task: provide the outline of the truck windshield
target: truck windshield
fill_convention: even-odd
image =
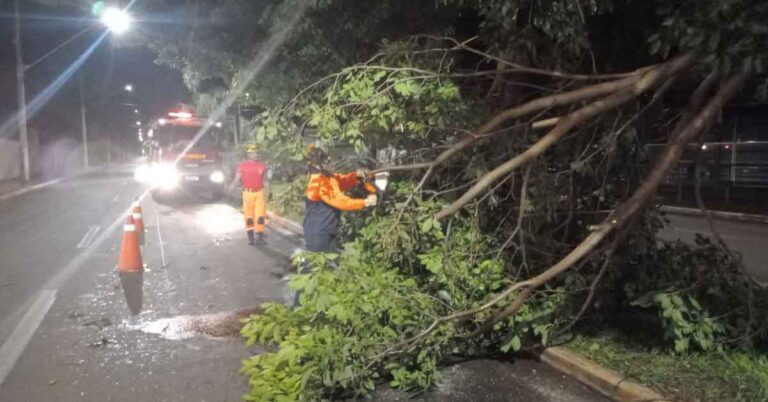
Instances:
[[[174,148],[187,146],[195,137],[199,133],[200,127],[191,127],[169,126],[167,127],[162,127],[156,130],[156,135],[160,146]],[[194,147],[217,148],[217,142],[218,133],[213,130],[209,130],[206,134],[201,136]]]

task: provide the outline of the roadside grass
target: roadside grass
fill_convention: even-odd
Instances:
[[[295,183],[289,182],[273,182],[271,184],[272,197],[267,206],[269,210],[274,212],[280,216],[300,223],[303,219],[304,211],[303,192],[303,188],[297,188]]]
[[[768,356],[755,352],[706,352],[686,354],[676,354],[666,349],[639,344],[618,333],[604,333],[592,336],[579,336],[566,346],[604,366],[620,373],[630,380],[649,386],[667,397],[682,401],[712,402],[717,401],[733,401],[742,402],[768,401]]]

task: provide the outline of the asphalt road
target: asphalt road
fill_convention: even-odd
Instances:
[[[768,224],[755,223],[722,219],[714,219],[715,228],[729,248],[741,255],[746,270],[758,279],[764,282],[768,282]],[[697,233],[711,238],[712,234],[706,218],[697,216],[667,214],[667,217],[670,221],[670,225],[659,233],[659,237],[666,240],[681,240],[692,244]]]
[[[223,203],[206,203],[191,199],[159,205],[148,197],[142,203],[147,233],[146,245],[141,249],[145,268],[144,274],[119,277],[116,272],[123,217],[133,198],[146,190],[134,182],[128,174],[102,171],[66,181],[0,202],[0,397],[0,401],[240,401],[248,386],[245,378],[238,373],[242,359],[260,349],[247,347],[237,335],[237,318],[268,300],[282,302],[291,300],[280,274],[289,268],[289,256],[302,244],[294,237],[271,226],[268,232],[269,246],[257,248],[246,245],[239,211]],[[445,384],[421,400],[474,401],[479,394],[484,400],[517,401],[606,401],[580,384],[536,362],[525,361],[516,363],[474,362],[447,368]],[[404,399],[407,395],[384,390],[380,400]],[[128,303],[142,308],[137,315],[132,314]]]

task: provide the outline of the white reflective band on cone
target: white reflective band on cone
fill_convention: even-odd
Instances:
[[[142,217],[141,213],[133,213],[132,216],[134,220],[141,219],[142,219]]]
[[[136,226],[132,224],[128,224],[124,225],[124,231],[127,232],[132,232],[136,231]]]

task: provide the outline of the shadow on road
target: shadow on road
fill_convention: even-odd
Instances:
[[[137,272],[119,272],[120,281],[128,307],[132,315],[137,315],[141,312],[143,304],[143,274],[142,270]]]

